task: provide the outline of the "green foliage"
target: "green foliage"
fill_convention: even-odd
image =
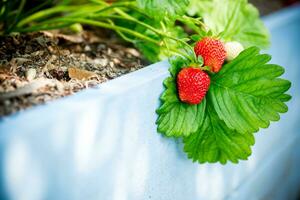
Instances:
[[[24,18],[39,10],[46,8],[52,5],[53,5],[51,0],[36,0],[33,6],[31,1],[23,0],[16,1],[12,0],[1,0],[0,3],[0,35],[3,34],[7,34],[11,32],[14,32],[14,29],[19,21]]]
[[[259,54],[259,49],[254,47],[248,49],[239,55],[236,59],[224,66],[220,72],[212,77],[212,83],[209,94],[215,109],[219,116],[226,124],[230,129],[234,129],[241,133],[248,133],[257,132],[261,128],[267,128],[271,121],[278,121],[280,118],[279,113],[287,112],[288,108],[285,104],[286,101],[290,99],[290,96],[284,93],[289,89],[292,84],[288,81],[277,77],[284,73],[284,69],[280,66],[266,63],[272,58],[269,55]]]
[[[245,48],[252,46],[256,46],[262,48],[267,48],[269,45],[269,34],[263,23],[259,18],[259,12],[253,5],[249,4],[247,0],[192,0],[190,6],[190,14],[197,14],[203,17],[204,22],[207,27],[212,31],[214,35],[220,35],[226,41],[237,41],[243,44]]]
[[[210,97],[207,97],[207,105],[205,111],[204,120],[197,132],[188,137],[184,137],[184,150],[190,158],[194,161],[198,161],[199,163],[203,163],[207,162],[212,163],[219,162],[225,164],[228,160],[234,163],[238,163],[238,160],[246,160],[251,154],[251,150],[250,146],[254,144],[254,137],[252,133],[240,133],[231,129],[227,127],[225,123],[220,119],[212,106],[212,103]]]
[[[186,11],[187,7],[189,3],[189,0],[137,0],[138,4],[142,9],[146,11],[149,16],[153,16],[155,20],[160,21],[158,20],[162,20],[166,17],[169,19],[175,20],[178,15],[183,15]]]
[[[252,47],[245,50],[235,59],[231,62],[223,66],[220,72],[216,74],[211,74],[211,85],[205,100],[198,105],[188,105],[180,101],[177,95],[176,76],[181,67],[190,65],[188,61],[178,58],[172,62],[170,67],[171,77],[168,77],[164,82],[166,89],[161,97],[162,103],[161,107],[157,111],[159,116],[157,122],[159,132],[167,136],[183,136],[185,145],[184,148],[190,158],[201,163],[206,162],[220,162],[224,164],[228,160],[234,163],[247,159],[251,152],[250,146],[254,144],[254,138],[253,133],[258,131],[259,129],[268,127],[271,121],[279,121],[279,114],[287,111],[286,101],[290,99],[289,95],[284,93],[290,88],[290,82],[277,77],[283,74],[284,69],[278,65],[266,64],[270,60],[270,56],[265,54],[259,54],[259,49],[256,47]]]

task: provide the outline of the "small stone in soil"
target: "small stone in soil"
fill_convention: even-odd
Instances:
[[[26,75],[26,79],[29,81],[32,81],[36,76],[36,69],[32,68],[29,68],[26,72],[25,77]]]

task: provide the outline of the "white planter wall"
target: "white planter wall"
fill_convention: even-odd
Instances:
[[[238,165],[202,164],[192,163],[183,152],[181,141],[165,138],[156,132],[156,117],[155,110],[159,104],[159,97],[163,89],[162,82],[168,74],[168,62],[161,62],[103,84],[97,89],[90,89],[69,97],[36,107],[0,120],[0,191],[1,199],[32,200],[50,199],[61,200],[93,199],[108,200],[136,200],[149,199],[156,200],[235,199],[239,200],[274,199],[294,199],[299,191],[300,185],[300,144],[300,52],[300,6],[270,16],[264,19],[271,31],[273,46],[269,52],[274,56],[272,62],[285,66],[286,70],[285,78],[290,79],[293,84],[290,92],[293,98],[289,103],[290,111],[282,116],[281,121],[271,125],[269,129],[263,130],[256,134],[256,144],[253,149],[253,153],[248,161],[242,161]]]

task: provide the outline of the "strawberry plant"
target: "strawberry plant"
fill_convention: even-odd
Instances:
[[[22,0],[20,7],[6,0],[1,4],[0,23],[4,28],[3,33],[36,31],[63,28],[81,25],[94,26],[113,30],[125,41],[132,44],[140,50],[147,59],[154,62],[168,57],[170,61],[170,76],[164,80],[165,89],[160,98],[161,104],[157,111],[158,117],[157,122],[158,132],[169,137],[183,138],[184,150],[191,159],[200,163],[208,162],[212,163],[219,162],[224,164],[228,161],[236,163],[240,160],[246,160],[251,154],[251,146],[255,144],[254,134],[262,128],[267,128],[272,121],[280,120],[280,114],[289,111],[286,102],[292,98],[287,92],[292,84],[288,81],[279,77],[284,73],[284,68],[278,65],[268,63],[271,59],[270,55],[260,53],[260,48],[267,48],[270,44],[268,31],[260,19],[257,9],[246,0],[142,0],[114,1],[94,0],[78,2],[70,0],[58,1],[54,6],[48,7],[44,5],[37,11],[27,13],[21,12],[26,5],[26,0]],[[15,20],[11,24],[6,20],[15,16]]]
[[[258,11],[245,0],[234,1],[212,0],[210,1],[192,1],[187,11],[192,15],[202,16],[201,25],[203,29],[195,35],[190,38],[196,40],[194,48],[197,59],[192,62],[184,57],[177,57],[171,60],[170,77],[165,80],[164,84],[166,88],[161,97],[162,104],[157,111],[159,116],[157,120],[158,131],[167,136],[178,137],[183,137],[184,149],[189,158],[200,163],[208,162],[212,163],[217,162],[224,164],[228,161],[236,163],[240,160],[246,160],[251,154],[251,146],[255,144],[254,134],[261,128],[267,128],[271,121],[278,121],[281,113],[287,112],[288,108],[285,103],[292,97],[285,92],[292,86],[290,82],[279,77],[284,73],[284,69],[280,66],[268,63],[272,57],[266,54],[260,54],[260,48],[265,48],[269,46],[269,37],[268,32],[259,18]],[[191,65],[206,70],[210,77],[210,86],[206,94],[208,80],[204,81],[197,80],[195,74],[185,74],[188,81],[184,89],[184,100],[182,96],[182,71]],[[187,24],[195,29],[197,28],[191,19]],[[228,62],[223,63],[226,57]],[[187,102],[186,97],[191,98]]]

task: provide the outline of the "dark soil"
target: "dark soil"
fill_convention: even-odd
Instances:
[[[0,116],[7,115],[31,106],[72,94],[86,88],[92,87],[98,84],[135,70],[140,69],[142,65],[139,52],[132,48],[127,48],[110,38],[104,37],[103,34],[98,34],[94,31],[85,31],[78,35],[68,35],[56,32],[41,32],[4,37],[0,38]]]

